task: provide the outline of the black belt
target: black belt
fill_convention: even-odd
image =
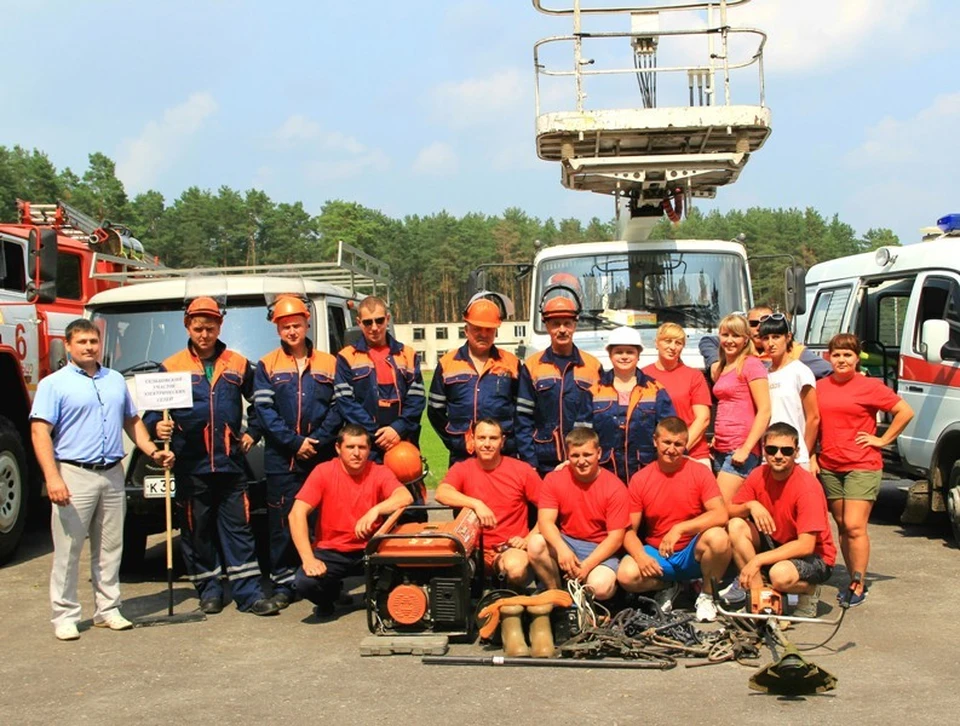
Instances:
[[[95,463],[87,463],[69,460],[61,460],[60,464],[66,464],[86,470],[99,471],[103,471],[111,469],[117,465],[121,460],[118,460],[108,463],[99,464]]]

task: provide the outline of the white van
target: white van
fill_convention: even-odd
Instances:
[[[814,265],[806,275],[806,312],[797,319],[797,338],[812,349],[825,354],[830,337],[843,331],[857,334],[863,345],[862,365],[870,375],[882,377],[917,413],[897,441],[897,451],[885,457],[885,466],[893,473],[924,478],[912,486],[904,521],[919,522],[930,511],[948,511],[956,540],[960,543],[960,215],[949,215],[941,219],[921,243],[900,247],[889,247]]]

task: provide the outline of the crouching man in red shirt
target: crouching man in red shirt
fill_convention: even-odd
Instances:
[[[765,433],[763,451],[766,465],[754,469],[737,492],[728,508],[730,517],[728,528],[734,552],[734,561],[740,571],[739,584],[744,590],[762,587],[762,574],[767,574],[772,587],[780,592],[801,594],[794,615],[816,618],[821,584],[830,578],[836,557],[836,552],[827,515],[827,503],[821,486],[814,476],[796,464],[799,436],[797,430],[789,424],[777,423],[769,427]]]
[[[295,574],[295,591],[314,604],[317,617],[327,617],[333,614],[335,604],[345,577],[363,574],[363,551],[368,540],[380,525],[384,517],[413,502],[412,495],[388,468],[370,461],[371,436],[362,426],[347,423],[340,432],[335,446],[337,458],[314,467],[297,495],[289,516],[291,537],[303,564]],[[308,515],[319,508],[314,542],[310,541]]]
[[[625,590],[639,593],[657,591],[654,598],[664,612],[670,612],[681,583],[703,578],[704,584],[695,604],[697,620],[708,622],[716,621],[717,613],[712,597],[712,580],[721,578],[731,560],[730,540],[724,527],[727,523],[727,511],[717,482],[710,470],[684,455],[689,435],[687,425],[679,417],[666,417],[658,423],[653,437],[658,459],[632,476],[628,487],[631,524],[624,541],[627,553],[618,570],[618,580]]]
[[[475,456],[453,465],[437,488],[435,496],[437,502],[455,508],[466,507],[474,510],[483,526],[484,559],[486,574],[504,579],[508,587],[518,590],[525,588],[531,578],[527,549],[530,532],[528,525],[528,505],[536,505],[541,482],[536,470],[527,463],[501,455],[505,440],[501,424],[496,419],[484,418],[472,425]]]
[[[538,520],[539,534],[530,535],[527,548],[531,564],[541,583],[548,588],[561,588],[561,576],[577,580],[592,589],[597,601],[609,600],[616,592],[618,556],[629,521],[627,492],[621,481],[612,473],[600,467],[600,446],[598,436],[590,427],[575,427],[565,438],[569,465],[546,476],[541,487]]]

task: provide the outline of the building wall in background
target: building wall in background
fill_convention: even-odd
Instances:
[[[396,339],[413,347],[421,355],[421,365],[424,371],[432,371],[436,366],[438,361],[446,352],[461,347],[465,342],[462,322],[456,323],[406,323],[393,325],[393,334]],[[517,348],[526,335],[527,322],[522,321],[506,321],[499,327],[496,343],[498,347],[516,353]]]

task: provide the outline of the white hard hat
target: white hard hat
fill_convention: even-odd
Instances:
[[[610,331],[606,348],[609,352],[609,349],[614,346],[634,346],[641,349],[644,348],[640,331],[634,328],[627,326],[621,326]]]

